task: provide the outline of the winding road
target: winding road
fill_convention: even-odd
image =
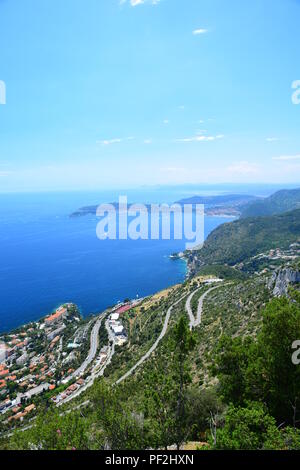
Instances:
[[[99,343],[99,331],[102,323],[103,317],[102,315],[100,318],[98,318],[94,326],[93,327],[90,338],[90,349],[88,355],[84,361],[80,366],[80,367],[64,380],[65,384],[66,383],[79,376],[83,374],[86,369],[89,365],[94,359],[96,355]]]
[[[190,329],[192,329],[195,325],[195,320],[192,309],[191,305],[191,301],[195,294],[201,289],[202,289],[202,286],[201,286],[190,294],[187,299],[186,303],[185,308],[190,320]]]
[[[166,315],[162,331],[161,331],[160,335],[155,342],[147,352],[131,369],[120,378],[116,381],[116,385],[120,383],[130,376],[138,367],[148,359],[155,350],[160,342],[166,334],[170,317],[173,308],[181,302],[185,297],[186,296],[183,296],[177,301],[173,304],[171,306],[168,310]]]
[[[148,359],[155,350],[160,342],[166,334],[171,313],[173,308],[181,302],[186,296],[185,294],[169,308],[166,315],[164,323],[163,328],[159,337],[148,351],[129,371],[116,381],[116,385],[120,383],[130,376],[138,367]],[[185,307],[190,320],[190,328],[192,329],[200,325],[202,317],[203,303],[208,294],[221,286],[219,285],[208,290],[200,297],[198,305],[197,313],[197,317],[195,318],[192,311],[191,305],[191,301],[193,297],[202,287],[199,288],[192,292],[187,299]]]
[[[155,342],[151,347],[132,368],[116,381],[114,385],[117,385],[126,379],[142,364],[147,360],[156,349],[165,335],[167,331],[170,318],[173,308],[181,302],[187,296],[185,295],[172,304],[168,310],[164,321],[163,328],[159,336]],[[190,328],[193,329],[201,324],[203,307],[203,303],[206,297],[213,291],[222,286],[220,285],[208,289],[199,299],[196,319],[192,311],[191,304],[192,297],[201,289],[201,287],[190,293],[185,304],[185,308],[190,320]],[[91,335],[91,343],[89,355],[80,368],[73,374],[77,374],[85,369],[95,357],[98,347],[98,341],[99,331],[103,318],[101,316],[94,325]],[[110,340],[112,340],[112,345],[107,360],[100,373],[92,374],[91,379],[84,387],[79,389],[76,393],[69,397],[57,405],[57,407],[71,400],[79,395],[93,384],[95,379],[103,374],[106,367],[111,361],[114,353],[114,343],[107,321],[106,323],[106,328],[108,332]],[[89,404],[90,400],[88,400],[73,409],[79,409]],[[33,426],[31,425],[20,430],[30,429]],[[72,410],[69,410],[65,413],[69,413]]]
[[[222,286],[220,285],[213,287],[205,292],[199,299],[196,319],[192,311],[191,305],[191,301],[193,297],[201,288],[201,287],[197,289],[189,295],[189,296],[186,303],[186,311],[189,317],[190,321],[190,328],[191,330],[201,324],[202,319],[203,303],[208,294],[214,290]]]

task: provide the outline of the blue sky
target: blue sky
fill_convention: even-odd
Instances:
[[[300,2],[296,0],[80,0],[0,0],[0,80],[6,83],[6,105],[0,105],[0,191],[75,189],[94,189],[161,184],[247,182],[300,183],[300,106],[292,103],[292,83],[300,78],[299,46],[300,42]]]

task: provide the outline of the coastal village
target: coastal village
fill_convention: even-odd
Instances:
[[[99,316],[91,317],[84,320],[75,305],[70,303],[61,306],[53,313],[38,321],[30,323],[10,333],[0,335],[0,417],[2,423],[13,425],[31,418],[41,401],[49,401],[58,405],[63,403],[73,396],[76,392],[90,383],[92,378],[102,374],[107,363],[114,351],[114,346],[122,346],[127,340],[127,334],[120,318],[140,301],[129,302],[121,303]],[[102,327],[106,329],[108,340],[108,345],[103,345],[99,339],[100,330],[102,326],[102,317],[106,320]]]

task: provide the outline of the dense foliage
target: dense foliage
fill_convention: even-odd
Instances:
[[[165,449],[171,446],[181,448],[186,442],[196,441],[201,448],[214,449],[300,449],[300,367],[292,363],[292,343],[300,337],[300,293],[290,289],[289,297],[270,300],[270,294],[266,289],[266,279],[259,276],[244,281],[229,281],[211,293],[205,303],[202,327],[191,332],[184,310],[185,298],[174,308],[167,335],[151,358],[130,377],[119,385],[114,385],[110,375],[97,381],[78,402],[71,402],[71,410],[61,409],[57,411],[53,405],[41,411],[27,430],[16,432],[0,441],[0,449],[64,449],[71,450],[100,449]],[[144,336],[150,323],[154,336],[160,332],[163,315],[160,311],[188,292],[184,285],[177,290],[173,290],[154,302],[148,300],[147,308],[140,310],[136,320],[130,313],[127,327],[132,329],[128,346],[116,354],[115,364],[110,368],[113,378],[117,374],[120,357],[129,368],[136,353],[145,341],[151,343],[151,338]],[[208,287],[204,286],[195,293],[196,301]],[[193,290],[198,288],[197,279],[191,282]],[[203,381],[199,375],[203,371],[207,376]],[[194,310],[198,305],[191,303]]]
[[[286,190],[279,191],[267,198],[262,200],[258,200],[250,202],[246,205],[242,211],[242,216],[243,218],[247,217],[264,216],[279,214],[288,211],[299,208],[300,206],[300,188],[296,189]]]
[[[299,239],[300,227],[300,209],[287,213],[270,217],[259,217],[242,219],[221,225],[210,234],[204,244],[203,248],[199,251],[194,251],[188,255],[191,263],[195,263],[199,270],[203,264],[222,264],[234,265],[242,262],[258,254],[274,248],[288,248],[291,243],[295,242]]]

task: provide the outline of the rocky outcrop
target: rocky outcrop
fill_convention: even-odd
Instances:
[[[280,297],[288,294],[288,291],[290,284],[300,283],[300,271],[290,268],[286,268],[275,271],[271,277],[268,282],[268,287],[273,293],[274,297]]]

